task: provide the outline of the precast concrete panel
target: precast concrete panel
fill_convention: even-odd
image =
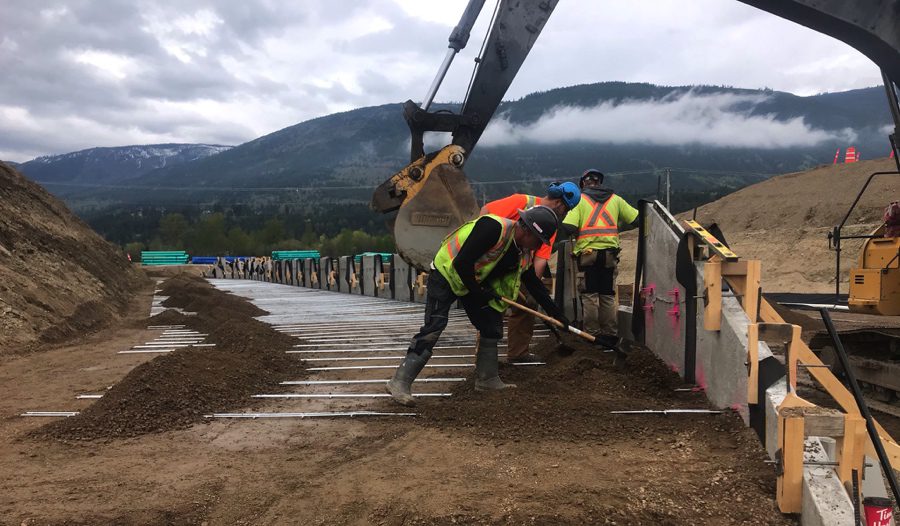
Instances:
[[[410,265],[397,254],[393,254],[392,259],[390,273],[391,297],[396,300],[403,301],[412,301],[412,297],[413,293],[411,285],[411,279],[412,273]]]
[[[361,294],[368,296],[377,296],[375,279],[376,277],[376,265],[375,256],[372,255],[362,256],[360,267],[361,267],[360,284]]]
[[[338,273],[338,290],[343,293],[349,293],[350,291],[349,279],[350,275],[350,264],[353,258],[349,256],[342,256],[339,258]]]
[[[313,259],[307,258],[303,260],[303,268],[304,280],[303,286],[307,288],[313,288],[313,281],[312,277],[314,270],[314,268],[312,263]]]
[[[362,268],[361,263],[359,265],[352,256],[348,262],[351,277],[350,284],[349,293],[362,295],[362,281],[364,277],[361,272]]]
[[[723,292],[721,307],[721,327],[719,331],[706,331],[703,326],[705,306],[702,299],[698,300],[697,331],[696,377],[698,385],[704,387],[708,398],[716,406],[722,408],[734,408],[748,423],[747,388],[747,352],[749,319],[736,298],[727,296],[728,292]],[[765,342],[760,341],[755,354],[758,362],[772,356],[772,352]],[[703,277],[703,262],[697,262],[698,296],[706,289]]]
[[[645,237],[641,242],[645,243],[644,288],[640,291],[642,302],[645,325],[645,344],[669,366],[683,377],[685,341],[685,290],[676,281],[676,255],[681,232],[680,227],[674,226],[666,216],[648,203],[644,208],[645,218]]]
[[[300,259],[291,259],[291,285],[296,286],[301,286],[300,275]]]
[[[327,257],[320,257],[318,260],[318,279],[319,287],[323,290],[330,290],[329,279],[330,262],[331,258]]]

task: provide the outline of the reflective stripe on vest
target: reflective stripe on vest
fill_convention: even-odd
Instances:
[[[498,242],[476,261],[474,268],[476,273],[487,265],[499,259],[504,253],[509,241],[509,233],[510,227],[516,222],[509,219],[491,216],[500,223],[501,231]],[[447,248],[447,252],[451,261],[457,256],[461,248],[459,229],[451,235],[452,239],[448,239],[446,244]]]
[[[463,296],[469,293],[453,266],[453,261],[476,223],[481,218],[477,218],[462,225],[445,239],[434,260],[434,268],[446,279],[455,295]],[[475,280],[481,284],[493,271],[499,261],[508,250],[515,250],[514,237],[516,221],[489,214],[481,217],[488,217],[500,223],[501,235],[497,243],[475,262]],[[486,285],[497,294],[510,299],[518,294],[522,272],[531,266],[533,256],[532,251],[526,251],[519,256],[519,269],[513,269],[501,276],[497,276]],[[491,299],[488,304],[496,311],[503,312],[507,307],[504,302]]]
[[[608,204],[612,201],[613,195],[601,205],[586,195],[581,196],[594,208],[586,223],[582,227],[579,232],[578,240],[593,237],[609,237],[618,236],[618,229],[615,221],[607,210]]]
[[[526,203],[524,209],[526,210],[531,208],[535,206],[536,202],[536,196],[528,195],[526,195]]]

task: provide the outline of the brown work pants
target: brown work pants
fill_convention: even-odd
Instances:
[[[507,358],[516,358],[524,355],[528,352],[530,343],[532,339],[535,320],[533,315],[516,308],[512,308],[508,310],[507,327],[507,337],[508,343],[507,354]],[[533,309],[537,309],[537,305],[535,301],[527,292],[524,287],[520,290],[526,299],[521,303]]]

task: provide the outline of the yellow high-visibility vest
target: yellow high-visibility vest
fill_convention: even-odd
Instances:
[[[498,222],[501,227],[501,234],[496,244],[475,262],[475,278],[479,283],[483,282],[506,253],[513,245],[516,221],[489,214],[465,223],[445,238],[434,260],[435,269],[447,280],[453,292],[458,296],[466,296],[469,292],[453,266],[453,261],[473,229],[476,221],[482,217],[488,217]],[[513,299],[518,293],[521,282],[521,273],[531,266],[533,255],[530,250],[520,255],[518,268],[492,281],[489,288],[500,296]],[[506,311],[507,305],[501,301],[491,300],[489,303],[491,307],[499,312]]]

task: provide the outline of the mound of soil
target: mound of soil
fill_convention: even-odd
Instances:
[[[473,383],[467,382],[453,390],[454,404],[429,403],[424,407],[423,415],[430,424],[445,428],[458,428],[496,438],[525,440],[554,437],[568,437],[572,439],[597,438],[602,443],[602,437],[611,432],[638,437],[650,427],[655,430],[668,425],[669,419],[611,415],[609,411],[624,410],[693,408],[709,408],[703,396],[686,395],[674,391],[684,383],[648,350],[637,349],[630,353],[624,366],[614,364],[612,354],[607,354],[578,343],[574,351],[558,351],[554,342],[545,342],[537,348],[538,355],[545,355],[548,367],[503,366],[500,374],[504,381],[522,385],[513,395],[476,392]],[[733,422],[732,415],[711,417],[712,421]]]
[[[648,350],[637,348],[630,352],[624,365],[615,364],[612,356],[578,343],[574,352],[560,352],[550,341],[539,348],[538,354],[546,357],[547,367],[505,367],[500,377],[519,386],[514,392],[490,393],[475,392],[470,381],[454,390],[452,402],[427,401],[420,410],[426,425],[470,435],[487,442],[534,444],[556,443],[562,451],[570,444],[594,443],[597,455],[610,457],[610,468],[616,475],[598,473],[594,490],[563,491],[548,501],[547,514],[498,519],[484,516],[465,515],[409,522],[413,524],[496,524],[519,523],[558,524],[688,524],[711,523],[748,524],[793,524],[792,520],[779,514],[774,506],[775,475],[757,438],[732,411],[716,415],[615,415],[610,411],[654,409],[711,409],[702,393],[674,391],[683,385],[679,377]],[[643,457],[640,468],[616,464],[615,457]],[[623,472],[633,472],[633,488],[620,487]]]
[[[128,437],[186,427],[204,420],[203,415],[212,412],[227,412],[246,405],[251,395],[270,390],[285,380],[303,376],[301,362],[284,353],[294,344],[293,339],[252,318],[265,313],[243,299],[215,289],[198,278],[178,276],[163,284],[163,293],[170,296],[166,305],[199,313],[195,316],[185,316],[169,310],[148,319],[147,324],[183,324],[192,329],[208,334],[206,343],[216,343],[215,347],[185,348],[160,356],[135,368],[101,398],[77,416],[54,422],[37,429],[35,436],[71,440]]]
[[[116,319],[133,293],[142,286],[150,286],[143,274],[131,265],[120,250],[104,240],[67,209],[64,204],[8,166],[0,162],[0,353],[20,352],[37,346],[41,343],[58,343],[79,334],[96,330]]]
[[[840,223],[858,193],[871,173],[879,171],[896,171],[894,160],[881,159],[854,163],[822,166],[808,171],[781,175],[742,189],[697,209],[697,219],[702,225],[718,224],[732,249],[744,259],[760,259],[762,263],[762,286],[764,291],[829,293],[834,291],[835,253],[828,248],[827,233]],[[884,175],[874,179],[843,229],[843,235],[868,234],[880,226],[884,209],[891,201],[900,199],[898,176]],[[624,233],[620,279],[633,281],[636,238],[636,232]],[[842,282],[846,288],[850,268],[856,264],[862,240],[844,240],[841,258]],[[692,212],[678,215],[680,219],[691,218]]]

